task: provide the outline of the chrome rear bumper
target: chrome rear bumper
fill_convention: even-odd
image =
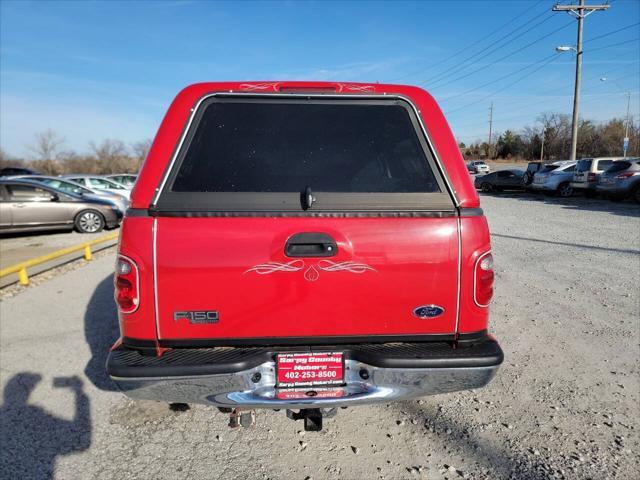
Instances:
[[[393,368],[380,368],[348,359],[345,363],[345,385],[341,387],[318,388],[310,387],[294,391],[304,398],[285,398],[295,390],[289,389],[276,389],[275,384],[275,364],[271,362],[238,373],[188,377],[132,378],[112,378],[121,390],[130,398],[162,401],[166,402],[207,404],[221,407],[278,408],[322,408],[386,402],[483,387],[494,377],[498,367],[430,368],[405,369]],[[368,379],[363,379],[360,374],[361,369],[368,371]],[[260,380],[254,383],[255,375],[260,373]],[[324,393],[336,396],[323,398]]]
[[[175,367],[149,367],[149,375],[144,375],[146,367],[140,367],[141,360],[129,367],[118,362],[117,355],[110,354],[107,367],[112,379],[123,392],[131,398],[162,401],[170,403],[192,403],[234,408],[238,407],[276,409],[326,408],[365,404],[380,403],[483,387],[490,382],[502,361],[503,355],[498,343],[491,339],[484,347],[451,349],[454,354],[439,356],[431,354],[429,358],[415,360],[416,369],[409,366],[413,360],[409,357],[399,360],[390,356],[364,361],[357,359],[358,351],[354,350],[345,358],[344,384],[340,386],[324,387],[307,387],[295,389],[281,389],[276,387],[276,364],[272,359],[232,372],[186,375],[162,375],[163,368],[167,368],[167,372],[176,373]],[[425,367],[425,362],[432,366]]]

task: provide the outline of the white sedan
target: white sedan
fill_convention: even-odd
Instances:
[[[109,192],[121,195],[127,199],[130,197],[130,189],[119,183],[113,180],[99,176],[93,175],[81,175],[78,174],[74,175],[64,175],[62,177],[80,184],[89,188],[108,191]]]

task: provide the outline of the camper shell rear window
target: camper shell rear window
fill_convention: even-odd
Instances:
[[[212,96],[202,102],[195,114],[160,194],[156,207],[157,211],[301,211],[308,207],[300,198],[311,191],[316,200],[309,209],[315,211],[404,210],[453,210],[454,206],[432,152],[411,106],[402,99],[340,99],[289,95],[281,97],[252,97]]]

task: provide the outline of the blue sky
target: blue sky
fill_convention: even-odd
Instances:
[[[575,58],[571,52],[554,55],[556,45],[574,45],[577,22],[564,13],[551,13],[552,0],[532,1],[312,2],[241,2],[185,1],[36,2],[3,0],[0,4],[0,147],[11,155],[24,155],[34,133],[50,128],[66,138],[65,147],[86,152],[89,142],[113,137],[129,143],[153,136],[171,99],[187,84],[206,80],[303,79],[407,83],[426,87],[441,104],[458,139],[467,142],[487,137],[489,103],[494,102],[494,131],[533,125],[541,112],[571,112]],[[599,121],[625,115],[626,98],[621,91],[631,91],[633,117],[638,121],[640,80],[640,0],[614,0],[609,11],[593,13],[585,22],[585,44],[582,116]]]

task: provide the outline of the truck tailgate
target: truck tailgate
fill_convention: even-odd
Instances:
[[[317,218],[310,217],[208,218],[161,217],[156,219],[155,253],[158,338],[165,340],[193,339],[262,339],[292,337],[386,336],[454,333],[457,310],[458,234],[456,217],[423,216],[416,218]],[[317,231],[335,240],[337,250],[333,256],[285,256],[285,245],[294,234]]]

